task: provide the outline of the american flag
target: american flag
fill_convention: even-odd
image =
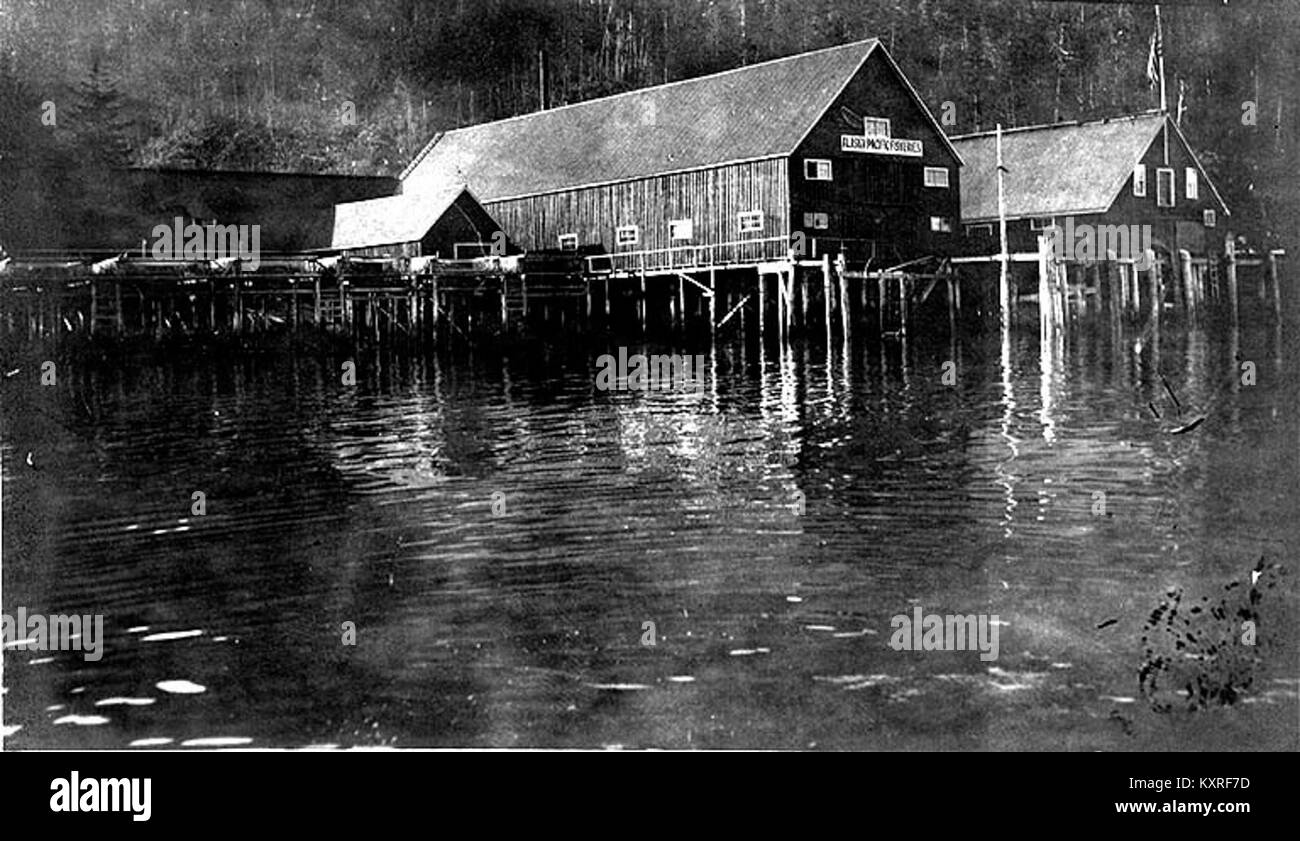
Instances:
[[[1163,44],[1158,22],[1156,27],[1152,34],[1146,72],[1152,89],[1156,88],[1159,83],[1158,60],[1163,55]]]

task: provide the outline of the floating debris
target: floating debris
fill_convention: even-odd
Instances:
[[[1263,594],[1276,586],[1284,568],[1261,557],[1245,579],[1251,583],[1245,588],[1241,579],[1226,583],[1216,602],[1207,594],[1187,608],[1182,587],[1171,588],[1149,616],[1143,629],[1144,658],[1137,675],[1140,693],[1155,712],[1168,712],[1174,707],[1170,697],[1181,695],[1189,710],[1235,703],[1252,686],[1269,639],[1256,637],[1261,627],[1260,608]]]

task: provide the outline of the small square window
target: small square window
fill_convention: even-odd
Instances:
[[[1188,167],[1185,171],[1185,197],[1190,201],[1197,200],[1199,196],[1199,190],[1198,171],[1193,167]]]
[[[639,241],[639,228],[635,225],[627,225],[616,228],[616,244],[620,246],[636,245]]]
[[[927,167],[924,168],[924,185],[927,187],[935,187],[946,188],[950,186],[949,181],[949,169],[942,167]]]
[[[739,214],[740,233],[750,233],[761,232],[763,229],[763,211],[750,211]]]
[[[1136,197],[1146,197],[1147,193],[1146,165],[1140,163],[1135,167],[1133,177],[1133,195]]]
[[[578,235],[573,233],[559,235],[559,247],[563,250],[577,251],[578,246]]]
[[[891,127],[890,120],[886,118],[868,117],[864,117],[864,134],[868,137],[878,137],[887,138],[891,137]]]
[[[1216,215],[1216,211],[1213,209],[1205,209],[1203,212],[1203,223],[1206,228],[1214,228],[1217,222]]]
[[[693,238],[693,219],[682,219],[669,222],[670,238],[671,241],[689,240]]]
[[[1174,186],[1175,186],[1174,170],[1166,168],[1157,168],[1157,203],[1159,207],[1175,207],[1175,202]]]
[[[933,232],[952,232],[952,219],[945,217],[932,216],[930,219],[930,230]]]
[[[821,230],[825,230],[829,228],[829,217],[827,213],[821,213],[813,212],[803,214],[803,227],[806,229]]]
[[[828,181],[832,180],[832,161],[824,159],[805,159],[804,163],[806,180]]]

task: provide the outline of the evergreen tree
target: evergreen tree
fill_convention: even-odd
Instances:
[[[74,110],[70,126],[78,151],[97,166],[123,166],[129,163],[133,149],[131,121],[126,113],[127,103],[119,89],[117,80],[102,65],[100,59],[96,56],[89,74],[81,81],[76,90]]]

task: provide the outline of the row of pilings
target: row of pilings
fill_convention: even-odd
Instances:
[[[783,261],[751,266],[721,266],[655,274],[531,274],[505,270],[495,260],[449,262],[421,272],[403,271],[397,262],[376,260],[340,261],[326,267],[305,258],[268,261],[257,271],[143,260],[104,264],[12,262],[0,276],[0,327],[9,339],[157,339],[192,335],[259,336],[321,331],[357,343],[406,341],[471,342],[523,333],[542,337],[580,332],[639,334],[664,330],[751,334],[783,341],[795,336],[904,338],[919,325],[954,333],[970,319],[998,318],[997,271],[991,263],[958,265],[932,257],[881,269],[835,261]],[[1108,260],[1085,264],[1058,262],[1045,250],[1038,256],[1036,289],[1031,263],[1012,266],[1012,310],[1001,319],[1014,325],[1026,303],[1036,304],[1044,336],[1094,312],[1112,319],[1155,323],[1167,316],[1196,320],[1216,310],[1237,322],[1243,293],[1239,270],[1247,271],[1246,285],[1256,284],[1262,307],[1280,317],[1283,296],[1276,253],[1240,259],[1230,248],[1223,258],[1195,259],[1181,251],[1178,264]]]

